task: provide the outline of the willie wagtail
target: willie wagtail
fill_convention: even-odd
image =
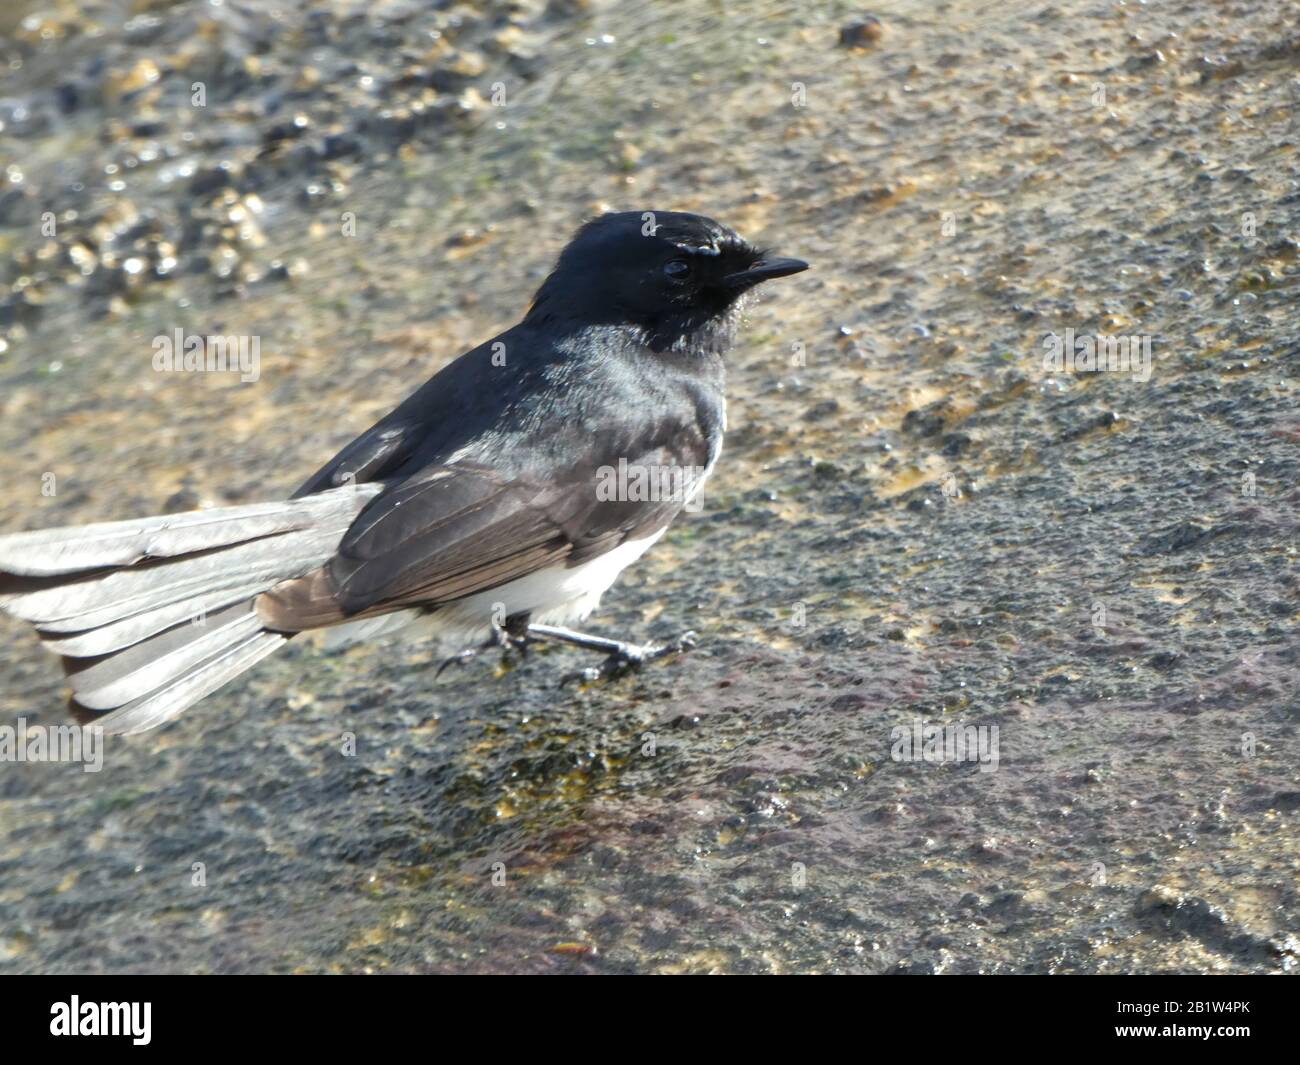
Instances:
[[[384,418],[341,450],[286,501],[0,536],[0,609],[33,624],[46,646],[62,656],[77,716],[112,733],[137,733],[166,722],[303,631],[348,623],[369,636],[425,614],[449,632],[492,634],[489,642],[515,647],[531,638],[560,639],[609,654],[604,666],[581,675],[607,677],[690,644],[644,648],[559,627],[587,617],[624,567],[646,552],[696,492],[719,456],[725,427],[724,364],[744,294],[759,282],[805,270],[805,261],[769,256],[714,220],[685,212],[606,213],[581,227],[541,286],[522,322],[451,362]]]

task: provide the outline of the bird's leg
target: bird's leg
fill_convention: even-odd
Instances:
[[[524,613],[508,616],[503,627],[494,627],[494,636],[506,655],[517,653],[520,658],[526,657],[530,640],[530,613]]]
[[[521,658],[526,656],[529,640],[529,613],[508,616],[503,626],[494,620],[490,621],[490,635],[484,643],[476,647],[467,648],[443,661],[435,674],[435,680],[452,664],[464,666],[486,651],[497,649],[502,650],[503,662],[508,662],[512,654],[517,654]]]
[[[608,658],[598,667],[592,667],[567,674],[560,681],[561,687],[572,681],[591,682],[616,679],[639,669],[643,666],[697,646],[697,638],[695,632],[688,632],[664,645],[639,645],[578,632],[565,628],[546,625],[527,625],[527,636],[566,642],[586,649],[606,652]]]

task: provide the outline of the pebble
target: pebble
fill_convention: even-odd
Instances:
[[[866,15],[855,21],[847,24],[840,29],[839,42],[841,47],[858,50],[868,48],[879,42],[883,36],[883,25],[879,19],[870,15]]]

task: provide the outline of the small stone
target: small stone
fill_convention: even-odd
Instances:
[[[854,22],[847,24],[840,29],[839,46],[858,50],[868,48],[880,41],[883,36],[883,24],[874,16],[867,15]]]
[[[162,513],[167,514],[180,513],[199,509],[201,505],[201,500],[199,495],[193,488],[185,487],[177,491],[166,500],[162,508]]]

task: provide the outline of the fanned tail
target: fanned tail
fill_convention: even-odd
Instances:
[[[255,609],[256,597],[280,581],[305,575],[326,562],[356,515],[381,488],[377,485],[349,485],[300,499],[0,536],[0,610],[33,624],[45,645],[61,656],[72,690],[72,708],[79,717],[118,734],[142,732],[170,720],[277,649],[293,634],[267,630]]]

